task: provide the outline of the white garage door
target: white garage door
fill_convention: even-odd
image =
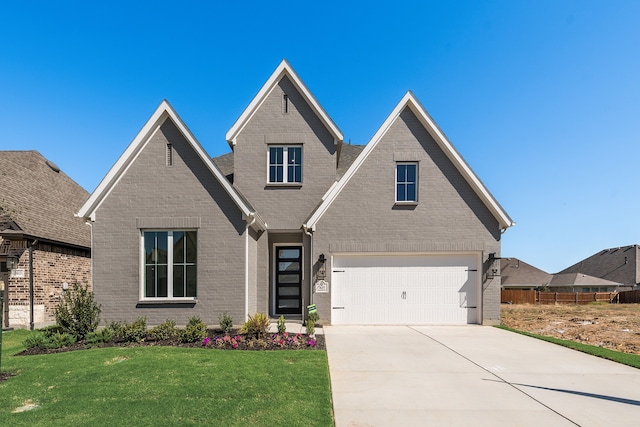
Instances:
[[[332,286],[331,295],[333,324],[455,324],[479,323],[480,305],[480,274],[478,266],[479,256],[472,254],[456,255],[337,255],[332,258]]]

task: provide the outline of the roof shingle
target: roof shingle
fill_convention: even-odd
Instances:
[[[90,227],[85,224],[83,219],[75,217],[75,213],[89,196],[88,192],[36,151],[0,151],[0,213],[4,213],[0,223],[0,232],[11,228],[11,220],[25,234],[30,236],[87,248],[91,247]]]

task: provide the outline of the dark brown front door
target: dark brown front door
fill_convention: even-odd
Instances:
[[[276,314],[301,314],[302,255],[302,248],[298,246],[277,246],[276,251],[275,272]]]

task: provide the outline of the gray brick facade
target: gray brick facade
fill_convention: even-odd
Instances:
[[[245,290],[245,224],[238,209],[211,174],[171,121],[167,120],[148,143],[96,211],[93,225],[94,269],[94,291],[97,299],[102,305],[102,318],[106,321],[133,321],[139,316],[146,316],[151,326],[172,318],[179,324],[184,324],[195,314],[208,324],[217,324],[219,314],[226,311],[237,321],[244,318]],[[152,224],[160,218],[167,225],[174,221],[177,229],[185,224],[184,218],[199,218],[200,225],[197,229],[198,265],[197,303],[157,304],[142,304],[139,297],[141,278],[141,229],[137,225]],[[168,142],[173,146],[173,166],[166,166],[166,152]]]
[[[309,302],[316,303],[322,323],[331,323],[331,292],[313,294],[312,287],[318,277],[320,253],[327,257],[326,280],[331,283],[331,255],[350,253],[411,254],[476,254],[481,262],[482,324],[498,324],[500,315],[500,278],[488,273],[499,266],[488,254],[500,255],[501,231],[513,224],[510,219],[448,143],[414,100],[385,122],[383,135],[365,147],[344,145],[342,134],[284,60],[226,136],[233,152],[211,162],[168,105],[162,104],[153,117],[170,117],[156,129],[151,120],[107,176],[107,184],[99,188],[80,211],[93,221],[94,289],[106,320],[131,320],[144,315],[152,325],[172,318],[180,325],[196,314],[209,324],[216,324],[221,313],[228,312],[238,324],[248,315],[261,311],[277,318],[275,303],[276,248],[285,244],[302,248],[301,313]],[[141,234],[143,230],[166,229],[198,229],[198,302],[141,300],[142,263]],[[302,146],[302,183],[284,185],[268,183],[268,146]],[[395,204],[395,167],[397,162],[418,162],[418,204]],[[167,167],[167,144],[172,144],[172,165]],[[292,313],[291,318],[300,318],[302,314]]]

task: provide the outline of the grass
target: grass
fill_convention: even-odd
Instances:
[[[596,346],[556,338],[513,329],[499,324],[498,328],[506,330],[542,340],[583,352],[592,355],[637,368],[640,368],[640,355],[630,354],[616,351]]]
[[[77,425],[162,425],[297,426],[333,426],[328,363],[325,351],[233,351],[170,347],[113,347],[37,356],[13,356],[24,348],[21,344],[28,331],[17,330],[3,333],[2,371],[17,374],[0,384],[0,418],[3,426],[38,425],[60,426]],[[26,406],[36,409],[15,413],[16,409]]]

